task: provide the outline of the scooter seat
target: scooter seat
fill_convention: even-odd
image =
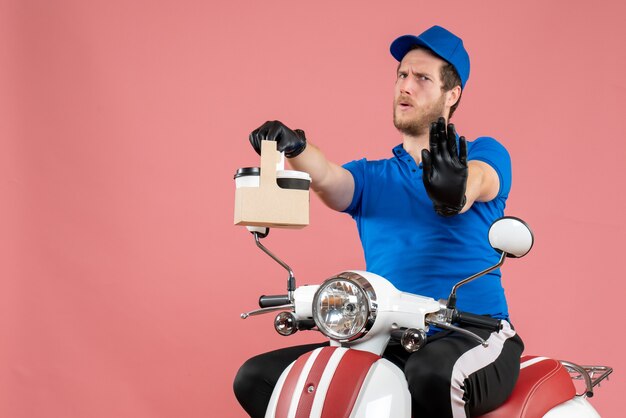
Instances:
[[[479,417],[482,418],[533,418],[542,417],[552,408],[573,398],[576,394],[576,390],[569,374],[559,361],[549,358],[534,356],[522,356],[521,361],[519,378],[509,398],[497,409]]]

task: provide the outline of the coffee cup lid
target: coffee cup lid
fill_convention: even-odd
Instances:
[[[260,174],[260,168],[258,167],[242,167],[244,168],[239,168],[234,176],[235,179],[240,177],[251,176],[259,176]]]

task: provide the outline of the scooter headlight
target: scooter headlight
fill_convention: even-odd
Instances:
[[[371,329],[376,317],[377,306],[375,293],[370,283],[361,275],[351,272],[346,272],[329,279],[318,288],[313,300],[313,318],[320,332],[332,339],[342,342],[352,341],[363,336]]]

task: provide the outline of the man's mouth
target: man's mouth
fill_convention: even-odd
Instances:
[[[412,101],[407,97],[402,97],[402,96],[397,99],[397,107],[401,110],[406,110],[410,109],[414,107]]]

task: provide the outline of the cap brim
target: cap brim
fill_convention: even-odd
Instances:
[[[416,36],[412,35],[405,35],[400,37],[393,41],[390,47],[390,51],[392,55],[397,61],[401,61],[404,57],[413,47],[418,46],[423,46],[431,50],[433,50],[431,46]],[[438,55],[435,51],[433,51]]]

